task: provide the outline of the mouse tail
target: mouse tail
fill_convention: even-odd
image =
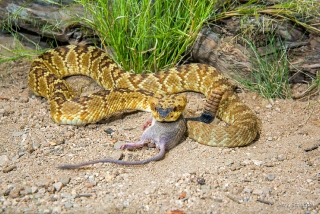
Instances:
[[[159,153],[155,156],[144,160],[138,161],[126,161],[111,159],[101,159],[85,162],[77,164],[70,164],[58,166],[57,168],[62,169],[76,169],[81,167],[98,163],[113,163],[123,165],[141,165],[146,164],[153,161],[157,161],[163,159],[165,155],[165,145],[161,144]]]

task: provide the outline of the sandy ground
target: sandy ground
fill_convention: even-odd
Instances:
[[[140,166],[122,166],[109,163],[90,166],[74,170],[60,170],[55,167],[62,164],[75,163],[105,157],[118,158],[123,155],[125,160],[139,160],[155,155],[158,151],[152,148],[133,151],[119,151],[114,149],[114,143],[138,141],[142,133],[142,124],[149,117],[149,113],[141,112],[121,114],[100,123],[79,127],[54,124],[50,119],[47,100],[35,96],[27,87],[27,76],[31,62],[20,60],[0,65],[0,213],[177,213],[320,213],[320,207],[320,130],[320,107],[317,99],[303,101],[281,100],[268,101],[252,93],[243,93],[239,94],[243,101],[254,110],[262,121],[262,133],[259,139],[251,145],[241,148],[223,148],[204,146],[188,138],[168,153],[164,160]],[[71,77],[68,81],[89,93],[98,88],[93,81],[87,78]],[[190,92],[188,96],[189,101],[188,112],[200,113],[204,97]],[[106,130],[112,131],[107,135]]]

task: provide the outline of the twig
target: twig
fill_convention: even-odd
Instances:
[[[310,148],[304,149],[305,152],[307,152],[315,150],[319,148],[320,147],[320,143],[318,144],[317,144],[313,146]]]
[[[268,201],[261,199],[257,199],[257,201],[265,204],[272,205],[275,203],[273,202]]]

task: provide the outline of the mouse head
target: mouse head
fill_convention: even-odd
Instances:
[[[162,122],[169,122],[176,121],[180,116],[186,107],[187,101],[186,95],[182,94],[177,94],[167,95],[155,94],[150,100],[150,108],[153,116],[155,120]]]

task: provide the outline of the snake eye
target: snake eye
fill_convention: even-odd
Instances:
[[[177,107],[174,107],[173,110],[174,112],[177,111]]]

